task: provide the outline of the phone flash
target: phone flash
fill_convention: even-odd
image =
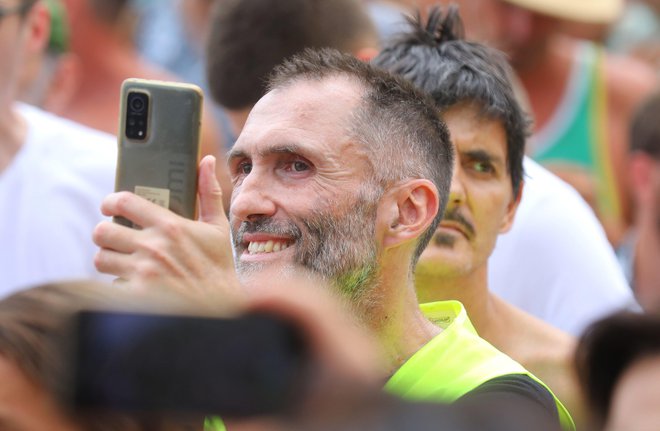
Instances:
[[[143,136],[143,131],[139,131],[138,134],[139,136]]]

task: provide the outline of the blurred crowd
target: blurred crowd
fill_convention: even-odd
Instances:
[[[0,0],[0,430],[457,430],[530,430],[644,431],[660,429],[660,0]],[[128,78],[193,83],[204,91],[197,198],[198,219],[187,219],[132,192],[116,192],[118,142],[125,141],[120,87]],[[111,221],[120,217],[139,227],[131,228]]]

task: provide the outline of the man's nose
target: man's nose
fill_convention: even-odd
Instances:
[[[276,206],[273,200],[273,181],[269,181],[264,173],[257,171],[253,171],[244,178],[240,185],[236,186],[233,191],[230,212],[235,217],[242,221],[247,221],[259,218],[273,216],[276,210]]]
[[[466,198],[465,188],[464,184],[462,171],[459,166],[458,168],[454,170],[450,187],[449,199],[448,203],[448,207],[453,207],[463,204]]]

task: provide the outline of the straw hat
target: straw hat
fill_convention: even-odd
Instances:
[[[622,0],[503,0],[509,3],[543,14],[559,18],[587,23],[608,23],[616,19],[622,10],[624,1]]]

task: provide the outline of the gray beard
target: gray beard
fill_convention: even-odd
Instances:
[[[300,265],[327,280],[352,308],[361,309],[374,306],[376,299],[376,289],[380,282],[380,272],[377,247],[375,243],[375,221],[378,200],[362,190],[352,202],[348,202],[339,215],[332,214],[337,208],[312,211],[310,215],[296,220],[276,221],[266,218],[253,222],[243,222],[238,231],[234,233],[235,247],[242,243],[242,236],[247,232],[265,232],[289,236],[295,241],[295,254],[290,270],[295,271],[295,266]],[[237,260],[237,271],[240,279],[247,279],[250,275],[262,271],[266,263],[248,263]],[[322,205],[314,205],[317,209]]]

